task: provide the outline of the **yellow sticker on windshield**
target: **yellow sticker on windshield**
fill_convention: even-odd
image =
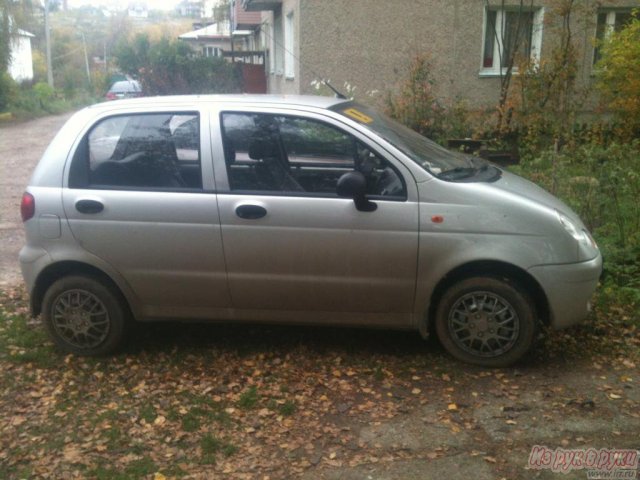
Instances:
[[[344,110],[343,109],[343,113],[362,123],[364,123],[368,124],[373,122],[373,118],[370,117],[365,114],[354,108],[349,108]]]

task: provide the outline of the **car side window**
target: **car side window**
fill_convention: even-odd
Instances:
[[[195,113],[153,113],[116,116],[104,119],[94,125],[78,148],[71,167],[69,184],[71,188],[137,189],[182,190],[202,189],[202,180],[200,156],[199,116]]]
[[[326,123],[301,117],[248,113],[222,113],[222,125],[226,167],[231,191],[281,192],[327,196],[335,196],[337,180],[346,173],[355,170],[362,172],[367,180],[367,191],[370,196],[406,200],[406,188],[399,173],[389,162],[351,135]]]

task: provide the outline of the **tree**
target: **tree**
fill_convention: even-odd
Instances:
[[[602,98],[609,108],[626,127],[629,132],[637,131],[640,127],[640,21],[639,12],[635,11],[632,19],[629,24],[618,32],[612,32],[604,42],[601,49],[601,57],[596,66],[597,86],[602,95]]]
[[[578,65],[578,54],[572,30],[572,18],[579,13],[576,0],[557,0],[549,5],[550,17],[555,20],[546,27],[549,32],[556,39],[548,55],[536,62],[528,62],[520,67],[520,74],[514,80],[514,87],[510,101],[514,116],[515,126],[528,133],[528,140],[554,144],[558,147],[565,143],[575,122],[578,109],[584,96],[581,88],[577,87]]]
[[[533,9],[533,0],[518,0],[517,6],[513,12],[516,17],[514,24],[516,29],[499,28],[495,23],[497,16],[487,16],[488,22],[488,30],[485,35],[494,36],[493,40],[498,46],[498,74],[500,81],[500,92],[497,110],[496,131],[503,132],[509,129],[512,112],[508,103],[513,74],[519,63],[529,64],[529,58],[520,58],[522,47],[528,44],[527,34],[532,25],[528,25],[528,19]],[[508,3],[504,0],[500,0],[496,5],[491,5],[489,0],[485,0],[485,7],[488,13],[494,9],[505,11]]]
[[[17,31],[17,29],[22,23],[32,12],[32,5],[30,0],[0,0],[0,73],[7,72],[11,61],[11,43],[13,38]]]
[[[158,41],[151,41],[147,34],[137,34],[132,41],[123,41],[116,50],[115,57],[118,64],[124,73],[140,78],[145,93],[151,95],[225,93],[237,93],[242,91],[242,82],[237,65],[232,64],[221,58],[207,58],[195,55],[189,46],[182,41],[163,38]]]
[[[414,57],[407,69],[407,76],[396,95],[389,95],[386,100],[386,110],[389,115],[415,131],[430,138],[441,139],[443,131],[444,110],[434,91],[435,83],[432,73],[432,68],[428,55],[421,54]]]

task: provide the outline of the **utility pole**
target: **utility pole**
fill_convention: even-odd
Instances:
[[[81,34],[82,38],[84,53],[86,70],[89,86],[91,86],[91,76],[90,69],[87,52],[85,37],[84,33],[82,32]]]
[[[47,72],[47,80],[50,87],[54,88],[53,73],[52,69],[51,48],[50,30],[49,19],[49,0],[44,0],[44,9],[45,31],[46,56]]]

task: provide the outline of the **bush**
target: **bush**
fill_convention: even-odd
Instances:
[[[33,87],[33,92],[43,108],[50,103],[54,96],[55,90],[45,82],[37,82]]]
[[[601,58],[597,64],[597,85],[608,107],[631,129],[638,129],[640,125],[640,18],[637,10],[632,20],[627,26],[620,31],[612,34],[608,40],[603,43],[601,50]]]
[[[414,57],[409,66],[405,78],[402,83],[397,94],[389,93],[386,99],[386,110],[388,115],[421,134],[437,141],[443,141],[446,134],[446,121],[447,113],[434,92],[435,82],[431,73],[432,67],[428,57],[423,54]],[[454,116],[460,121],[459,109]]]
[[[612,143],[608,146],[585,144],[558,154],[550,149],[523,159],[522,165],[514,170],[551,190],[555,184],[555,194],[561,198],[577,212],[593,234],[601,249],[605,264],[605,278],[603,287],[598,291],[598,299],[606,315],[616,311],[640,324],[640,210],[637,205],[640,194],[640,140],[629,144]]]
[[[4,112],[8,110],[10,103],[14,100],[16,93],[17,85],[7,72],[3,73],[0,73],[0,112]]]
[[[43,82],[39,82],[33,86],[26,84],[15,86],[10,103],[7,108],[12,113],[12,118],[20,121],[45,115],[61,113],[94,103],[96,99],[84,91],[74,93],[72,97],[66,97],[59,91],[54,90],[47,84]]]
[[[151,95],[226,93],[237,93],[242,91],[242,78],[237,65],[228,62],[221,58],[207,58],[194,55],[190,47],[183,42],[164,38],[153,44],[146,35],[141,34],[136,36],[133,42],[121,43],[116,51],[115,56],[119,66],[125,72],[139,78],[146,94]]]

